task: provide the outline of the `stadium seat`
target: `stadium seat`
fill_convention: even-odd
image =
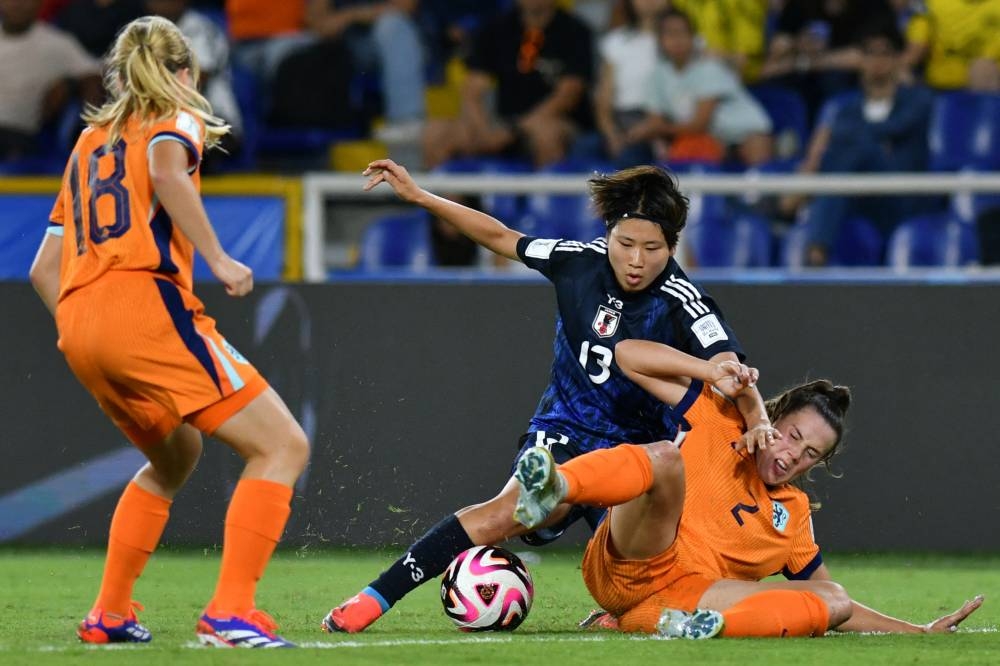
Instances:
[[[728,215],[728,206],[724,195],[712,194],[707,195],[691,191],[684,187],[684,175],[700,175],[717,173],[721,172],[720,166],[714,164],[695,162],[683,162],[663,165],[678,177],[684,193],[689,198],[688,224],[693,225],[705,220],[710,220],[720,219]]]
[[[538,223],[563,230],[557,237],[573,238],[579,240],[589,240],[593,238],[591,231],[596,225],[594,212],[591,206],[590,195],[583,192],[579,194],[532,194],[527,199],[527,214],[539,220],[546,220]],[[582,186],[584,180],[594,173],[610,173],[615,171],[614,166],[604,161],[585,158],[568,158],[540,170],[544,175],[578,175]]]
[[[359,269],[365,271],[406,268],[416,271],[426,270],[432,263],[432,255],[430,235],[430,222],[426,213],[420,212],[410,214],[382,217],[371,222],[364,230],[360,243]]]
[[[987,171],[1000,171],[1000,94],[987,94],[981,96],[979,102],[979,121],[974,139],[973,151],[975,168]]]
[[[520,174],[533,172],[530,163],[519,160],[511,160],[498,158],[470,156],[452,159],[434,168],[434,173],[455,174]],[[508,225],[514,224],[524,213],[523,195],[507,193],[483,193],[482,198],[483,210]]]
[[[800,95],[792,89],[771,84],[751,86],[750,92],[764,108],[771,120],[777,157],[785,159],[798,157],[802,154],[809,139],[809,120],[807,108]]]
[[[766,267],[770,265],[771,240],[768,224],[761,218],[747,214],[736,217],[706,218],[687,227],[682,236],[690,252],[695,266],[706,268],[729,268]]]
[[[889,242],[887,254],[887,262],[892,268],[903,269],[915,266],[929,266],[952,267],[968,265],[978,260],[978,243],[974,226],[958,219],[952,215],[944,213],[919,216],[902,222],[893,233]]]
[[[983,137],[988,128],[984,123],[984,96],[966,91],[951,91],[938,94],[933,105],[928,138],[930,151],[930,171],[956,171],[975,164],[977,156],[977,143],[984,156],[988,149],[989,141]]]
[[[859,217],[845,220],[833,245],[829,250],[828,265],[833,266],[881,266],[884,241],[881,235],[871,222]],[[806,224],[796,224],[786,232],[781,253],[781,260],[783,265],[790,268],[803,268],[806,251],[807,229]]]

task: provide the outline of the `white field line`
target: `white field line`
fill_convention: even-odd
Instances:
[[[619,634],[609,633],[603,634],[587,634],[575,636],[460,636],[453,639],[414,639],[348,640],[336,642],[301,642],[297,644],[299,648],[317,649],[370,648],[386,647],[488,644],[541,643],[570,643],[603,642],[609,640],[630,640],[634,641],[661,640],[658,636],[634,635],[622,639]],[[64,652],[78,649],[82,647],[89,650],[146,650],[157,646],[146,644],[76,645],[43,645],[27,650],[29,652]],[[962,628],[956,633],[963,634],[991,634],[1000,633],[1000,628],[999,627]],[[888,634],[880,633],[846,634],[830,633],[826,639],[833,639],[843,636],[883,636]],[[192,649],[210,649],[194,641],[185,642],[181,647]],[[13,650],[12,646],[0,645],[0,653]]]

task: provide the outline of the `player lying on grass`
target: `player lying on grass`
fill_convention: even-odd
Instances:
[[[687,203],[670,173],[652,166],[637,167],[589,180],[595,211],[607,224],[607,237],[585,242],[527,237],[485,214],[434,195],[418,187],[404,168],[389,160],[379,160],[368,166],[366,190],[386,182],[402,200],[425,208],[485,248],[542,272],[555,286],[558,313],[550,382],[519,444],[522,452],[538,444],[549,447],[557,460],[564,461],[588,451],[610,447],[624,441],[651,442],[674,437],[677,428],[669,409],[625,377],[614,362],[614,343],[627,338],[657,340],[704,359],[739,361],[742,349],[712,299],[688,279],[672,257],[686,220]],[[518,488],[511,479],[495,498],[450,514],[426,533],[368,587],[329,613],[322,623],[327,631],[361,632],[417,586],[440,575],[455,556],[472,546],[494,544],[521,534],[534,546],[557,539],[569,524],[584,516],[594,528],[604,511],[590,507],[563,505],[533,534],[511,518]],[[759,395],[753,390],[747,416],[755,435],[763,441],[772,433]],[[503,353],[517,354],[516,327]]]
[[[612,507],[586,548],[582,568],[584,580],[594,599],[611,615],[600,623],[631,632],[656,632],[669,637],[754,636],[758,637],[821,636],[828,630],[907,633],[952,631],[983,603],[980,595],[954,612],[922,626],[884,615],[853,600],[842,586],[832,581],[813,537],[809,499],[794,481],[834,455],[842,438],[851,395],[848,389],[820,379],[791,389],[767,401],[767,411],[779,435],[769,447],[750,452],[739,444],[745,423],[729,398],[748,390],[736,364],[708,362],[655,342],[631,340],[618,343],[615,355],[622,370],[638,384],[670,406],[689,428],[676,444],[665,441],[643,446],[626,444],[585,454],[557,467],[548,451],[538,446],[522,455],[514,472],[520,488],[514,517],[528,528],[541,523],[560,505],[581,503]],[[776,582],[761,580],[780,571],[789,580]]]

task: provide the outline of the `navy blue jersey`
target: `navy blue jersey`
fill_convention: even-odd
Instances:
[[[624,292],[618,284],[607,257],[607,242],[601,237],[589,243],[524,237],[518,241],[517,254],[525,264],[546,276],[555,285],[558,309],[551,379],[531,420],[530,429],[562,433],[571,437],[583,452],[624,442],[643,443],[673,438],[677,429],[669,408],[628,379],[615,363],[613,350],[619,340],[638,339],[660,342],[705,360],[728,350],[744,358],[743,350],[713,300],[701,288],[691,283],[672,257],[661,275],[646,289],[638,293]]]

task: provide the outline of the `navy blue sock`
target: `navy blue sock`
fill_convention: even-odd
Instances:
[[[422,584],[441,575],[456,556],[475,545],[457,518],[454,514],[445,518],[429,530],[411,546],[409,550],[368,586],[380,596],[384,611]]]

